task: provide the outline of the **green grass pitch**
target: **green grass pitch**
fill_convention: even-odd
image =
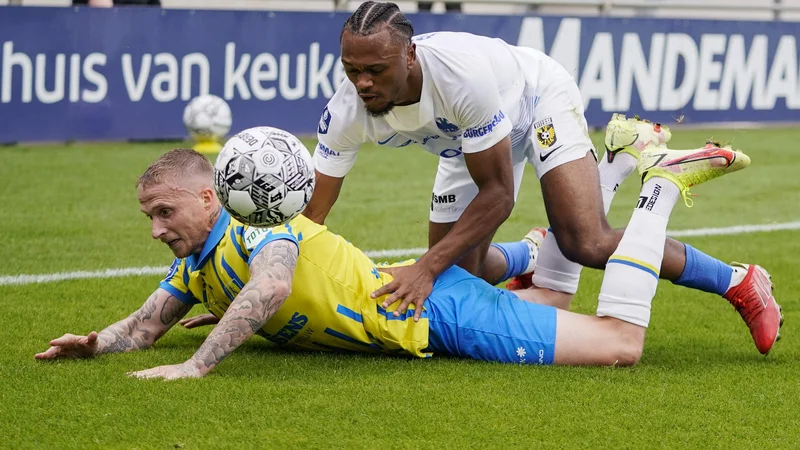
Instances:
[[[782,340],[768,357],[759,356],[740,317],[723,299],[660,282],[642,362],[633,369],[526,367],[440,358],[413,360],[279,351],[263,340],[253,338],[205,379],[165,383],[127,378],[125,372],[184,361],[200,344],[209,330],[173,329],[150,350],[83,361],[40,363],[32,355],[47,348],[47,341],[66,332],[86,334],[124,317],[139,306],[158,283],[160,276],[76,280],[35,285],[0,285],[0,381],[0,448],[153,448],[683,448],[799,448],[800,345],[797,340],[800,231],[777,232],[689,238],[687,242],[723,260],[759,263],[771,271],[786,318]],[[173,144],[77,144],[68,146],[0,147],[0,276],[167,265],[172,259],[168,248],[150,239],[149,222],[139,211],[133,183],[145,166]],[[695,148],[709,136],[731,142],[754,158],[751,168],[697,188],[694,208],[677,205],[671,219],[670,230],[800,221],[800,129],[675,131],[671,148]],[[369,250],[421,247],[426,244],[427,220],[436,158],[418,149],[364,148],[327,225],[360,247]],[[547,224],[536,178],[530,166],[513,215],[498,232],[497,240],[518,240],[531,226]],[[591,314],[595,310],[602,272],[585,269],[573,310]],[[638,183],[634,176],[623,185],[609,216],[613,225],[625,225],[637,197]],[[601,149],[602,135],[593,138]]]

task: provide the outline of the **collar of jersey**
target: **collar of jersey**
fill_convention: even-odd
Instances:
[[[397,131],[414,131],[424,126],[429,123],[434,121],[434,110],[432,86],[433,81],[423,62],[424,59],[418,50],[418,59],[422,68],[423,76],[420,100],[418,106],[418,113],[417,122],[409,127],[408,124],[402,123],[397,120],[395,114],[391,112],[386,117],[388,123]],[[396,110],[403,107],[395,107]]]
[[[420,123],[424,125],[434,120],[434,115],[433,94],[432,89],[433,81],[431,77],[430,72],[425,68],[424,57],[420,56],[425,52],[419,52],[420,57],[419,57],[423,75],[421,94],[420,102],[419,117]]]
[[[420,102],[419,119],[421,124],[426,124],[434,120],[434,111],[432,87],[432,81],[430,76],[425,69],[423,64],[423,83]]]
[[[210,233],[203,247],[202,251],[198,254],[193,254],[188,257],[189,266],[194,270],[199,270],[206,262],[224,235],[227,228],[230,222],[230,214],[223,208]]]

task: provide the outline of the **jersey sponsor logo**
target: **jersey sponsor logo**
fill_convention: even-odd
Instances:
[[[436,117],[435,121],[437,126],[442,132],[447,133],[454,133],[459,131],[459,127],[456,125],[450,122],[445,118]]]
[[[534,124],[537,141],[542,149],[551,147],[557,140],[556,132],[553,125],[552,118],[549,117],[535,123]]]
[[[323,157],[327,159],[331,157],[336,157],[340,156],[340,153],[331,149],[323,144],[319,142],[316,149],[316,153],[318,153]]]
[[[258,228],[254,227],[249,229],[245,237],[245,243],[246,247],[251,249],[255,247],[263,238],[271,234],[270,230],[263,228]]]
[[[491,133],[497,125],[501,123],[506,117],[501,109],[492,119],[485,124],[479,127],[471,128],[466,129],[463,134],[463,139],[476,138],[481,137]]]
[[[308,322],[308,317],[298,312],[295,312],[288,323],[281,328],[278,332],[271,336],[267,337],[271,342],[278,344],[286,344],[299,334],[299,333]]]
[[[431,211],[438,212],[455,212],[457,208],[444,205],[456,203],[457,199],[456,194],[438,195],[433,192],[431,203]]]
[[[331,115],[327,107],[323,111],[319,122],[318,129],[318,134],[327,134],[330,124],[331,119]]]
[[[455,194],[443,195],[438,195],[434,194],[432,194],[432,203],[455,203],[456,201],[456,196]]]

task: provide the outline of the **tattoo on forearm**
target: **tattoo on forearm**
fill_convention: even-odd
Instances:
[[[249,323],[251,331],[254,333],[261,329],[263,325],[256,320],[248,317],[244,319]]]
[[[279,240],[269,244],[250,263],[251,278],[236,298],[217,326],[192,358],[201,368],[212,369],[248,338],[261,329],[268,320],[280,307],[289,295],[293,272],[297,262],[298,247],[289,241]]]
[[[166,301],[162,307],[160,314],[160,319],[162,324],[170,327],[177,323],[177,322],[191,310],[192,305],[179,301]]]
[[[97,353],[118,353],[141,349],[149,347],[158,339],[173,325],[191,309],[191,305],[185,304],[173,296],[169,296],[163,303],[158,319],[154,319],[153,315],[158,307],[158,290],[150,296],[142,307],[125,319],[111,325],[99,333]],[[160,319],[161,325],[155,322]]]

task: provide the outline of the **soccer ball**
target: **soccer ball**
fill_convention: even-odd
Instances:
[[[215,165],[215,187],[217,195],[228,212],[239,221],[248,225],[263,227],[270,227],[282,224],[297,216],[305,207],[310,199],[315,184],[313,163],[309,152],[299,139],[287,132],[276,128],[261,126],[242,131],[228,140],[218,155]]]
[[[183,122],[187,132],[195,138],[220,138],[226,135],[230,131],[232,120],[232,115],[229,105],[221,98],[214,95],[206,94],[193,98],[187,105],[184,110],[183,117]]]

